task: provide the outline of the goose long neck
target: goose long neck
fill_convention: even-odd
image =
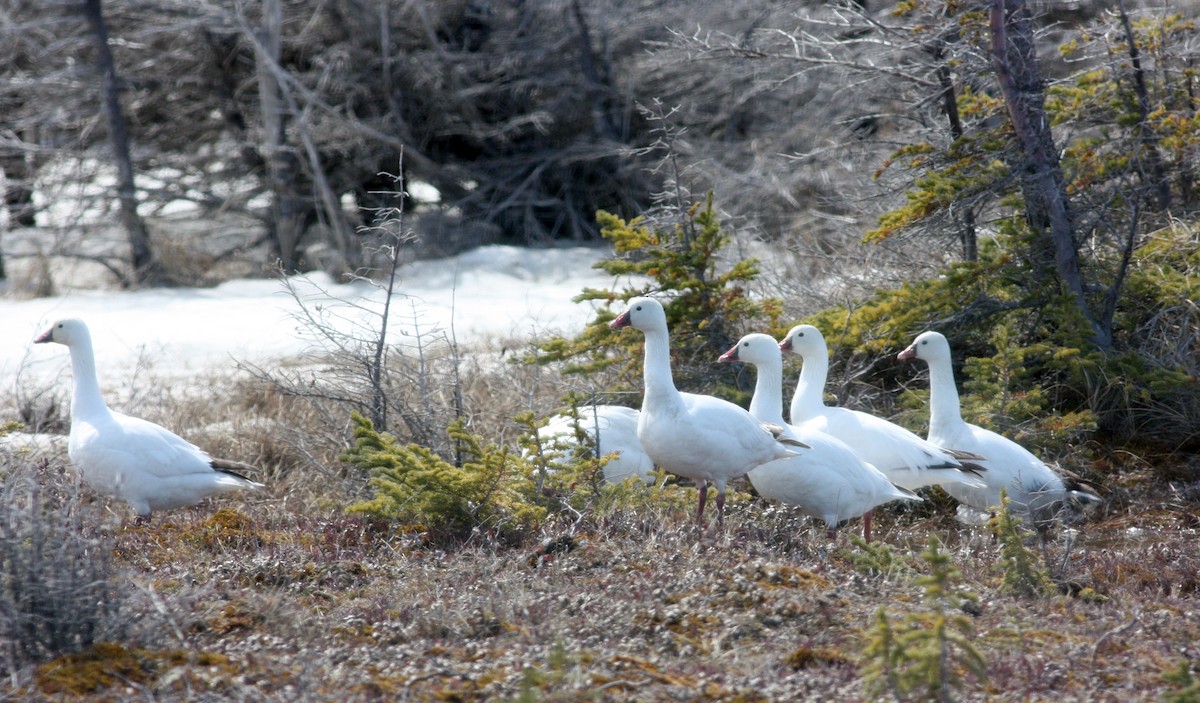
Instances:
[[[73,379],[73,396],[71,410],[71,418],[84,417],[92,417],[109,412],[101,394],[96,370],[95,359],[90,337],[86,337],[70,345]]]
[[[645,331],[644,363],[645,400],[652,403],[668,401],[678,398],[678,392],[673,382],[670,364],[669,338],[667,332],[662,330]]]
[[[800,376],[791,403],[791,422],[795,424],[821,412],[824,406],[824,388],[826,383],[828,370],[828,358],[826,354],[815,354],[804,357]]]
[[[939,434],[938,428],[948,426],[962,421],[961,414],[960,401],[951,365],[947,360],[929,364],[930,382],[930,434]]]
[[[757,364],[757,375],[754,394],[748,411],[758,420],[781,425],[785,424],[782,413],[782,360]]]

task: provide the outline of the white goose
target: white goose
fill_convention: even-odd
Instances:
[[[799,325],[792,328],[779,346],[781,350],[798,354],[803,358],[803,366],[790,407],[790,420],[793,425],[826,432],[848,444],[861,458],[884,474],[894,484],[912,490],[931,485],[945,486],[959,484],[982,488],[986,485],[977,474],[978,468],[973,462],[978,456],[955,449],[942,448],[891,422],[865,412],[824,405],[824,392],[828,371],[828,351],[823,335],[813,325]]]
[[[950,346],[946,338],[938,332],[928,331],[918,336],[911,345],[897,356],[902,360],[922,359],[928,364],[930,376],[930,419],[929,440],[940,446],[952,446],[986,456],[978,462],[988,470],[982,475],[986,482],[984,487],[949,485],[944,487],[950,495],[976,511],[988,511],[1001,502],[1000,493],[1003,488],[1009,498],[1015,515],[1030,519],[1041,534],[1053,525],[1065,502],[1080,506],[1101,501],[1092,488],[1072,476],[1062,476],[1019,444],[990,430],[966,422],[962,419],[958,392],[953,372]]]
[[[543,447],[552,449],[554,445],[573,445],[577,442],[576,425],[588,437],[588,449],[598,456],[615,455],[602,467],[605,481],[612,484],[620,483],[630,476],[635,476],[647,482],[653,482],[655,478],[654,464],[641,445],[637,435],[637,429],[640,412],[636,409],[615,405],[587,405],[578,408],[578,419],[568,414],[558,414],[551,417],[547,424],[538,430],[537,435]]]
[[[77,319],[65,319],[55,323],[34,339],[35,343],[55,342],[68,347],[72,361],[73,389],[68,453],[86,483],[99,493],[117,497],[127,502],[142,522],[155,510],[170,509],[194,504],[209,496],[245,489],[257,489],[263,486],[234,472],[253,468],[246,464],[213,459],[199,448],[156,424],[109,410],[100,391],[90,333],[85,323]]]
[[[674,384],[670,364],[669,336],[665,313],[661,304],[652,298],[638,297],[630,300],[626,309],[609,324],[613,328],[632,327],[644,333],[644,397],[638,427],[638,436],[644,449],[654,462],[668,471],[696,481],[700,490],[696,523],[701,524],[707,496],[707,484],[712,483],[717,491],[718,522],[722,523],[727,482],[764,463],[797,454],[773,436],[772,429],[753,418],[747,411],[733,403],[712,396],[678,392]],[[794,446],[803,447],[802,443],[788,441]]]
[[[838,524],[862,515],[864,540],[870,542],[871,512],[877,506],[897,500],[922,501],[920,497],[908,490],[895,486],[881,472],[859,458],[847,444],[823,432],[787,425],[782,417],[782,354],[775,340],[767,334],[747,334],[719,359],[723,362],[746,362],[757,368],[756,385],[749,412],[760,421],[784,426],[791,436],[812,447],[801,455],[778,460],[753,468],[747,475],[754,487],[763,497],[799,507],[806,514],[824,521],[830,538],[834,537]]]

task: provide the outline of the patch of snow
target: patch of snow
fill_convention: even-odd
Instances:
[[[168,377],[234,369],[240,360],[261,365],[303,354],[313,343],[295,317],[300,308],[280,280],[239,278],[212,288],[180,288],[127,291],[105,290],[74,290],[55,297],[21,300],[0,300],[0,384],[10,391],[20,376],[50,379],[69,376],[69,358],[65,346],[32,344],[33,337],[53,321],[67,317],[82,317],[91,329],[101,378],[122,377],[146,362]],[[464,349],[482,349],[502,337],[530,338],[552,332],[571,334],[579,331],[594,317],[594,306],[571,301],[586,287],[621,289],[632,281],[617,280],[591,266],[609,254],[605,249],[584,247],[538,250],[496,245],[479,248],[449,259],[416,261],[402,268],[392,306],[393,339],[410,332],[415,313],[423,333],[439,329],[450,332]],[[325,274],[315,273],[289,279],[309,305],[334,306],[344,325],[372,324],[371,311],[381,309],[383,290],[367,282],[338,283]]]

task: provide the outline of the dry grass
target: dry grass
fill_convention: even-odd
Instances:
[[[1087,524],[1066,560],[1071,594],[1022,601],[999,594],[998,549],[987,537],[942,519],[911,514],[883,516],[883,537],[902,567],[880,574],[858,569],[846,534],[830,545],[819,530],[787,512],[744,499],[728,518],[726,528],[699,534],[689,525],[686,509],[655,514],[650,521],[630,513],[577,536],[572,548],[543,554],[536,545],[502,550],[484,536],[453,550],[389,531],[389,526],[331,511],[281,509],[277,497],[251,498],[159,515],[149,526],[112,526],[116,586],[131,594],[125,611],[140,624],[126,640],[8,672],[7,692],[24,700],[169,700],[672,701],[867,700],[859,674],[864,631],[880,606],[898,614],[921,607],[920,590],[912,581],[924,564],[914,557],[931,529],[942,535],[981,606],[974,618],[976,645],[988,659],[989,678],[963,692],[965,700],[1105,700],[1107,696],[1150,701],[1168,687],[1161,674],[1197,653],[1200,544],[1194,539],[1195,523],[1167,504]],[[1063,557],[1061,540],[1049,550],[1055,564]]]

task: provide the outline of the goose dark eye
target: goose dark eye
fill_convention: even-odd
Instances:
[[[804,335],[803,331],[799,333],[797,333],[796,337],[798,338],[802,338]]]
[[[928,342],[928,340],[924,340],[920,343],[923,345],[926,345]]]
[[[742,346],[748,348],[750,345],[750,343],[748,342],[744,342]]]
[[[640,305],[636,307],[635,310],[639,311],[642,310],[642,305],[641,307]]]

